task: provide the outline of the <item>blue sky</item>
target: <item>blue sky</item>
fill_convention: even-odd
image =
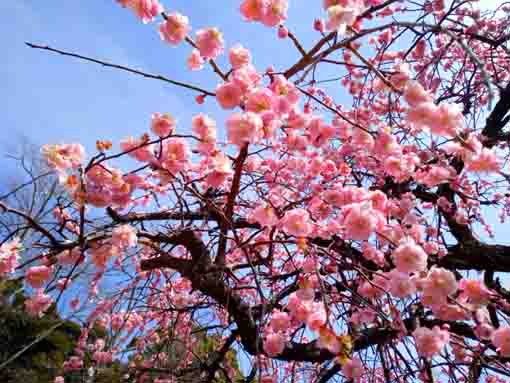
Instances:
[[[30,49],[24,45],[25,41],[42,44],[165,75],[170,78],[197,83],[208,89],[214,89],[219,79],[207,68],[200,72],[189,72],[184,65],[190,49],[185,43],[175,49],[161,41],[157,33],[157,24],[144,25],[129,11],[122,8],[113,0],[63,0],[57,1],[18,0],[0,2],[0,12],[8,16],[0,25],[0,42],[5,54],[0,63],[0,92],[3,133],[0,144],[12,142],[18,133],[25,135],[37,144],[81,141],[91,153],[96,139],[110,139],[114,142],[127,135],[137,135],[147,130],[150,114],[157,111],[173,113],[181,123],[181,129],[188,129],[192,115],[205,109],[195,104],[193,92],[166,84],[42,51]],[[206,1],[169,0],[163,3],[168,10],[176,10],[188,15],[194,30],[208,26],[218,26],[224,33],[227,48],[240,41],[252,51],[257,68],[262,71],[270,64],[279,69],[288,68],[299,56],[289,40],[275,39],[276,30],[242,20],[238,8],[241,0]],[[321,1],[290,0],[289,27],[309,47],[318,34],[310,32],[314,17],[322,16]],[[221,112],[211,99],[206,105],[205,111],[216,117]],[[499,0],[483,0],[482,5],[497,4]],[[222,56],[218,62],[225,64],[226,57]]]
[[[199,73],[190,73],[184,65],[190,49],[186,44],[173,48],[161,41],[157,32],[157,24],[145,25],[138,21],[131,12],[122,8],[113,0],[82,1],[72,0],[44,2],[34,0],[0,1],[0,11],[9,17],[0,26],[0,41],[6,54],[0,65],[2,116],[4,129],[26,135],[36,143],[81,141],[91,152],[97,138],[117,140],[127,135],[137,135],[147,130],[150,114],[156,111],[169,111],[177,117],[183,129],[188,129],[192,115],[204,109],[195,105],[193,92],[162,83],[26,47],[23,42],[29,41],[79,53],[165,75],[169,78],[193,82],[213,90],[218,81],[208,68]],[[289,40],[283,41],[274,38],[276,30],[243,22],[238,11],[240,0],[214,1],[172,1],[166,3],[168,10],[177,10],[189,16],[193,29],[209,26],[218,26],[224,33],[227,47],[240,41],[254,52],[256,66],[262,71],[270,64],[283,69],[299,57]],[[291,26],[299,35],[310,38],[309,30],[314,17],[308,8],[320,15],[320,5],[306,8],[303,1],[295,1],[290,10]],[[214,102],[209,101],[205,110],[214,115],[219,111]],[[218,61],[225,62],[225,55]]]
[[[199,72],[189,72],[184,63],[191,49],[186,43],[174,48],[161,41],[157,32],[157,22],[145,26],[129,11],[120,7],[114,0],[63,0],[57,1],[17,0],[13,1],[0,1],[0,13],[8,15],[0,25],[0,43],[5,53],[0,63],[0,90],[2,125],[0,147],[14,143],[23,135],[36,144],[70,142],[82,142],[89,153],[94,153],[96,139],[110,139],[116,144],[120,138],[130,135],[139,135],[148,130],[150,117],[153,112],[170,112],[178,119],[180,131],[189,132],[191,117],[198,112],[207,112],[220,121],[225,115],[212,100],[206,101],[205,108],[195,103],[196,93],[167,84],[47,52],[28,48],[23,42],[28,41],[70,51],[166,76],[173,79],[194,83],[213,91],[218,83],[218,77],[207,67]],[[239,12],[240,0],[207,1],[169,0],[162,2],[169,11],[178,11],[188,16],[194,31],[207,26],[216,26],[223,31],[227,48],[240,41],[253,52],[255,66],[261,71],[271,64],[278,70],[287,68],[300,57],[290,40],[280,40],[275,37],[277,31],[258,24],[243,22]],[[288,27],[300,38],[306,49],[319,36],[310,29],[315,17],[323,16],[320,0],[290,0]],[[496,6],[500,0],[484,0],[479,3],[482,8]],[[1,173],[8,169],[13,172],[12,165],[4,160]],[[225,55],[219,58],[220,65],[227,68]],[[340,90],[335,95],[334,88],[332,95],[338,100],[344,91]],[[502,235],[503,225],[496,225]]]
[[[127,135],[137,135],[147,130],[150,116],[154,111],[171,112],[180,122],[181,129],[188,130],[192,114],[205,110],[195,104],[194,98],[196,93],[166,84],[43,51],[30,49],[23,42],[28,41],[78,53],[164,75],[172,79],[193,82],[213,91],[219,79],[207,68],[200,72],[189,72],[184,65],[191,48],[184,43],[175,49],[161,41],[157,32],[157,24],[144,25],[129,11],[120,7],[114,0],[62,0],[58,1],[18,0],[0,2],[0,13],[8,15],[0,26],[0,42],[5,53],[4,58],[0,63],[0,92],[3,133],[0,144],[6,144],[16,139],[16,134],[23,134],[37,144],[81,141],[91,153],[96,139],[110,139],[114,142]],[[240,0],[209,1],[169,0],[163,3],[169,11],[177,10],[189,17],[194,30],[209,26],[217,26],[223,31],[227,48],[240,41],[252,51],[256,67],[262,71],[270,64],[279,69],[287,68],[298,59],[299,55],[289,40],[275,39],[276,30],[242,20],[238,11]],[[289,28],[298,35],[307,48],[318,36],[310,30],[314,18],[322,15],[321,1],[290,0]],[[214,101],[208,100],[205,111],[216,117],[223,115]],[[482,5],[497,4],[499,0],[483,0]],[[225,64],[226,57],[222,56],[218,62]]]
[[[5,16],[0,26],[0,42],[4,53],[0,65],[0,98],[1,126],[0,147],[16,141],[21,134],[37,144],[68,142],[82,142],[89,153],[93,153],[96,139],[110,139],[115,143],[127,135],[138,135],[148,130],[150,115],[155,112],[170,112],[180,121],[180,131],[188,131],[193,114],[204,111],[217,118],[225,115],[212,100],[206,102],[205,108],[197,105],[194,100],[197,93],[152,80],[26,47],[24,42],[28,41],[78,53],[196,84],[213,91],[219,79],[207,68],[200,72],[189,72],[184,63],[191,49],[186,44],[173,48],[161,41],[157,32],[157,24],[143,25],[130,11],[123,9],[113,0],[13,0],[0,2],[0,12]],[[239,42],[252,51],[256,67],[262,71],[270,64],[278,70],[287,68],[298,59],[299,55],[289,40],[275,39],[276,30],[242,21],[238,9],[241,0],[169,0],[163,2],[169,11],[176,10],[188,16],[194,30],[209,26],[217,26],[224,34],[227,48]],[[308,48],[317,35],[311,32],[312,20],[322,14],[320,0],[290,0],[289,27]],[[504,238],[504,225],[495,225],[498,239]],[[498,4],[501,0],[484,0],[481,5],[487,7]],[[225,64],[226,56],[219,58],[219,64]],[[339,98],[341,89],[332,96]],[[5,172],[5,164],[0,173]]]

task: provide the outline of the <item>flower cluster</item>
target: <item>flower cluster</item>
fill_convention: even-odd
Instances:
[[[0,276],[13,273],[18,265],[19,256],[19,252],[21,248],[21,245],[18,239],[15,239],[8,242],[4,243],[0,246]]]

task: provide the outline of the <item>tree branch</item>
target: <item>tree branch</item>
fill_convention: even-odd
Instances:
[[[55,53],[66,56],[77,58],[86,61],[95,63],[107,67],[117,69],[128,72],[148,78],[158,80],[177,86],[189,89],[210,96],[215,96],[215,93],[208,91],[197,86],[170,79],[161,75],[151,74],[143,71],[130,68],[125,66],[114,64],[108,62],[85,56],[78,54],[57,49],[46,46],[34,44],[29,42],[24,43],[31,48],[49,51]]]

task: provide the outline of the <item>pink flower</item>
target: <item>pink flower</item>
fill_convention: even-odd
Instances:
[[[137,242],[137,236],[136,231],[133,227],[128,224],[124,224],[115,228],[112,233],[112,245],[113,245],[121,249],[125,249],[127,248],[136,246]]]
[[[216,123],[213,119],[206,115],[202,114],[198,114],[192,118],[192,129],[193,133],[199,137],[203,141],[208,142],[212,142],[216,141]]]
[[[229,51],[229,60],[231,65],[233,69],[238,69],[242,67],[251,63],[251,56],[250,51],[239,44],[235,44]]]
[[[27,283],[31,285],[34,288],[41,288],[50,277],[52,270],[49,266],[40,265],[42,266],[34,266],[29,268],[26,273],[25,276]]]
[[[120,147],[122,151],[127,152],[129,156],[134,158],[142,162],[151,162],[154,158],[154,149],[152,145],[147,144],[146,139],[136,139],[133,137],[128,137],[120,141]]]
[[[407,274],[394,269],[390,272],[387,275],[389,279],[389,290],[392,295],[399,298],[404,298],[416,292],[416,286],[414,280]]]
[[[404,154],[406,155],[395,156],[391,156],[385,159],[384,164],[384,169],[387,174],[393,177],[399,181],[404,181],[408,179],[413,176],[416,166],[419,162],[419,158],[412,154]]]
[[[19,252],[21,248],[21,244],[20,244],[18,239],[14,239],[1,245],[0,248],[0,277],[6,274],[13,273],[18,265],[19,256]]]
[[[496,154],[495,149],[481,148],[478,152],[474,153],[467,151],[467,155],[465,161],[466,169],[470,171],[480,173],[484,173],[499,172],[501,169],[501,161]]]
[[[304,209],[298,208],[286,212],[285,215],[281,220],[281,224],[283,229],[287,234],[292,235],[298,237],[306,237],[311,233],[312,229],[312,225],[310,222],[310,214]]]
[[[263,345],[264,350],[268,356],[273,357],[278,355],[284,350],[285,346],[285,340],[284,336],[280,333],[271,333],[266,336]]]
[[[201,94],[195,97],[196,103],[200,105],[204,104],[206,96],[208,95],[205,94]]]
[[[173,133],[176,123],[174,117],[169,114],[154,113],[152,116],[151,127],[152,132],[156,135],[160,137],[165,137]]]
[[[456,170],[449,166],[442,166],[432,165],[427,169],[417,173],[415,177],[417,181],[422,183],[429,187],[433,187],[446,182],[447,182],[456,176]]]
[[[83,361],[80,357],[76,356],[73,356],[69,358],[69,361],[64,362],[64,369],[67,370],[81,370],[79,369],[83,368]]]
[[[345,239],[356,240],[367,240],[373,231],[374,231],[377,224],[377,219],[374,213],[374,210],[366,204],[362,203],[356,203],[348,206],[346,215],[343,223],[345,227]]]
[[[111,352],[101,351],[97,351],[93,353],[92,358],[95,361],[102,364],[107,364],[112,363],[113,359]]]
[[[283,124],[282,120],[278,118],[274,112],[270,111],[265,111],[261,115],[263,122],[263,138],[269,140],[273,139],[276,132]]]
[[[253,88],[258,85],[262,77],[256,70],[252,65],[248,64],[249,65],[245,65],[238,69],[233,71],[232,77],[232,81],[236,83],[242,90],[243,94],[247,92]]]
[[[95,185],[91,184],[93,185],[88,185],[87,190],[85,197],[85,201],[86,203],[96,207],[106,207],[112,205],[112,191],[108,188]],[[80,197],[77,193],[76,198]]]
[[[326,10],[332,6],[344,4],[344,5],[348,2],[345,0],[324,0],[322,1],[323,5],[323,9]]]
[[[451,210],[452,209],[452,205],[448,200],[446,197],[442,196],[438,198],[436,202],[437,206],[439,206],[443,211],[447,212]]]
[[[240,6],[240,10],[242,14],[247,21],[260,21],[265,13],[267,12],[268,0],[244,0]]]
[[[174,12],[175,13],[168,14],[166,20],[160,24],[159,30],[161,39],[173,45],[177,45],[183,41],[187,35],[191,30],[188,17],[184,16],[180,13]]]
[[[379,153],[383,156],[388,156],[393,155],[397,156],[401,154],[401,148],[395,137],[391,132],[390,128],[387,128],[380,131],[377,137],[374,147],[374,151],[379,154]]]
[[[332,330],[325,326],[320,328],[319,332],[318,347],[326,349],[335,354],[337,354],[341,351],[342,345],[339,338]]]
[[[262,14],[261,21],[263,24],[269,27],[273,27],[280,24],[286,20],[287,18],[288,4],[288,0],[268,0],[268,3],[264,13]]]
[[[293,83],[289,81],[282,75],[276,75],[273,80],[269,88],[277,95],[280,102],[286,101],[284,102],[288,104],[288,111],[281,108],[276,107],[275,111],[281,110],[282,113],[290,113],[290,107],[298,103],[300,96],[300,94]]]
[[[510,326],[503,326],[492,332],[491,339],[492,342],[497,349],[500,354],[504,357],[510,357]]]
[[[57,376],[54,381],[54,383],[65,383],[64,377],[60,376]]]
[[[162,149],[161,159],[160,160],[163,168],[169,171],[173,175],[184,170],[188,167],[188,161],[190,154],[190,150],[188,144],[186,140],[180,137],[175,137],[164,141]]]
[[[66,266],[75,264],[80,260],[81,256],[81,251],[78,247],[74,247],[76,248],[65,250],[59,254],[58,253],[57,259],[59,264]]]
[[[118,255],[119,249],[109,244],[103,244],[91,249],[90,250],[90,255],[91,259],[95,266],[99,269],[104,269],[106,266],[110,258]]]
[[[307,273],[315,273],[317,270],[317,259],[313,256],[307,256],[302,266],[304,272]]]
[[[409,109],[407,115],[407,121],[413,124],[417,128],[424,129],[428,129],[431,125],[435,124],[435,120],[439,114],[439,109],[434,103],[430,102],[423,102]]]
[[[236,113],[230,116],[226,121],[228,140],[231,143],[241,146],[247,143],[255,143],[259,141],[263,134],[263,121],[257,114],[250,112],[244,113]]]
[[[388,279],[384,276],[377,272],[374,276],[371,282],[367,281],[363,282],[358,288],[358,292],[365,297],[370,298],[375,298],[381,296],[388,289],[389,283]]]
[[[289,315],[285,312],[279,311],[280,310],[275,310],[272,314],[271,322],[270,323],[270,327],[275,331],[284,331],[290,328],[290,319]]]
[[[278,29],[278,36],[280,39],[284,39],[288,37],[289,33],[288,29],[285,26],[281,25]]]
[[[449,341],[449,332],[446,330],[442,330],[439,326],[435,326],[431,329],[424,327],[420,327],[416,329],[413,333],[416,343],[416,347],[419,355],[426,358],[430,358],[441,351],[446,345]]]
[[[462,279],[459,284],[459,289],[462,290],[462,295],[468,298],[471,303],[478,304],[484,304],[490,299],[491,295],[491,291],[486,287],[484,283],[478,280],[466,279]]]
[[[356,18],[361,11],[361,7],[359,3],[355,0],[351,0],[347,6],[339,5],[330,6],[327,10],[328,14],[328,19],[326,23],[326,28],[331,31],[337,30],[341,33],[345,32],[346,27],[352,25],[356,20]]]
[[[41,316],[43,312],[44,312],[52,305],[52,299],[50,295],[44,294],[42,289],[38,289],[35,294],[29,299],[25,301],[25,308],[29,314],[36,317]]]
[[[278,218],[272,207],[268,205],[264,206],[260,205],[253,210],[250,216],[251,220],[261,225],[262,227],[267,226],[275,226],[278,222]]]
[[[429,272],[426,279],[424,279],[421,283],[424,295],[428,297],[435,298],[436,301],[441,300],[445,300],[447,296],[456,292],[458,287],[454,274],[450,271],[443,268],[440,268],[433,266]]]
[[[314,307],[313,311],[306,319],[306,323],[310,330],[318,332],[320,328],[326,324],[327,320],[327,315],[325,310],[323,304],[315,304]]]
[[[420,272],[426,270],[428,256],[421,246],[417,245],[412,239],[406,239],[395,249],[391,255],[391,257],[398,271],[404,273]]]
[[[64,144],[60,145],[43,145],[41,150],[43,157],[49,166],[59,171],[64,171],[68,169],[74,169],[80,166],[84,159],[85,155],[83,147],[79,144]]]
[[[485,322],[477,324],[474,330],[476,336],[481,339],[487,340],[491,339],[491,337],[494,331],[494,329],[489,323]]]
[[[310,141],[314,146],[319,147],[327,143],[335,134],[335,130],[332,126],[325,123],[321,117],[313,117],[309,122],[307,128],[307,132],[309,136]]]
[[[217,137],[217,133],[216,124],[214,120],[208,116],[203,114],[199,114],[192,118],[192,132],[202,141],[198,146],[198,150],[203,153],[210,153],[214,149]]]
[[[363,365],[361,361],[358,357],[355,357],[346,362],[342,367],[342,372],[344,376],[348,379],[356,379],[360,378],[363,374],[364,373],[364,369]]]
[[[373,309],[368,308],[355,311],[351,316],[350,321],[351,322],[358,325],[369,324],[374,322],[378,315]]]
[[[142,21],[145,24],[151,21],[159,14],[163,11],[163,7],[160,5],[158,0],[120,0],[121,5],[131,8],[134,12]]]
[[[415,107],[422,103],[430,103],[434,101],[428,92],[427,92],[419,82],[413,81],[407,82],[404,92],[404,98],[411,107]]]
[[[227,178],[229,176],[232,174],[232,170],[230,160],[228,157],[220,153],[219,153],[212,158],[212,171],[207,175],[206,182],[211,187],[219,188]]]
[[[307,278],[304,282],[300,283],[300,287],[295,293],[298,298],[303,302],[310,302],[314,300],[315,296],[315,290],[312,285]],[[307,309],[312,309],[312,307],[308,306]],[[304,321],[307,318],[303,318]]]
[[[429,115],[424,115],[423,122],[430,129],[431,133],[442,136],[451,138],[456,136],[461,128],[463,128],[464,119],[459,106],[456,104],[442,104],[438,107],[433,107],[426,111]],[[417,106],[420,108],[424,105],[430,105],[430,103],[423,103]]]
[[[208,28],[196,31],[196,44],[198,49],[203,57],[210,59],[214,59],[218,56],[223,53],[224,47],[224,42],[223,37],[220,31],[216,28]]]
[[[260,88],[254,90],[248,94],[246,104],[246,110],[258,113],[260,113],[271,110],[274,98],[274,94],[269,89],[265,88]]]
[[[190,55],[187,60],[187,65],[188,69],[194,71],[202,69],[205,62],[205,61],[202,57],[199,50],[195,49],[193,49]]]
[[[227,82],[220,85],[216,90],[216,99],[223,109],[233,109],[240,104],[241,99],[242,95],[242,91],[240,87],[236,84],[232,82]]]
[[[391,76],[391,81],[396,87],[400,89],[404,87],[410,79],[411,77],[411,73],[410,69],[409,64],[405,63],[398,63],[393,67],[393,71],[396,73]]]

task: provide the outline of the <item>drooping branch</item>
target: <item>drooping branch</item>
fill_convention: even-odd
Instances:
[[[260,319],[261,311],[247,305],[232,289],[228,287],[225,281],[217,271],[217,267],[210,262],[210,257],[205,246],[192,230],[186,230],[168,235],[154,235],[143,232],[139,234],[141,237],[151,239],[153,243],[164,242],[184,246],[190,252],[192,260],[177,259],[167,254],[155,258],[143,260],[141,264],[142,270],[147,271],[164,268],[171,268],[178,271],[192,282],[192,287],[212,299],[228,311],[236,324],[243,345],[246,351],[253,355],[262,352],[261,340],[257,333],[256,321]],[[335,355],[326,349],[320,348],[315,340],[308,343],[290,342],[276,358],[283,361],[298,361],[320,363],[333,359]],[[385,344],[397,336],[398,332],[392,328],[369,328],[361,332],[355,339],[354,350],[359,351],[375,345]],[[447,322],[438,320],[421,318],[421,325],[429,327],[439,325],[448,324],[452,332],[465,337],[476,339],[476,336],[468,324],[457,322]],[[407,331],[412,331],[416,322],[414,318],[409,318],[404,321]],[[199,258],[202,262],[195,262]]]
[[[177,86],[189,89],[210,96],[215,96],[215,93],[209,91],[194,85],[170,79],[161,75],[152,74],[125,66],[111,63],[101,60],[74,53],[53,48],[49,46],[40,45],[28,42],[24,43],[31,48],[49,51],[55,53],[66,56],[72,57],[102,65],[102,66],[120,70],[145,77],[165,82]]]

